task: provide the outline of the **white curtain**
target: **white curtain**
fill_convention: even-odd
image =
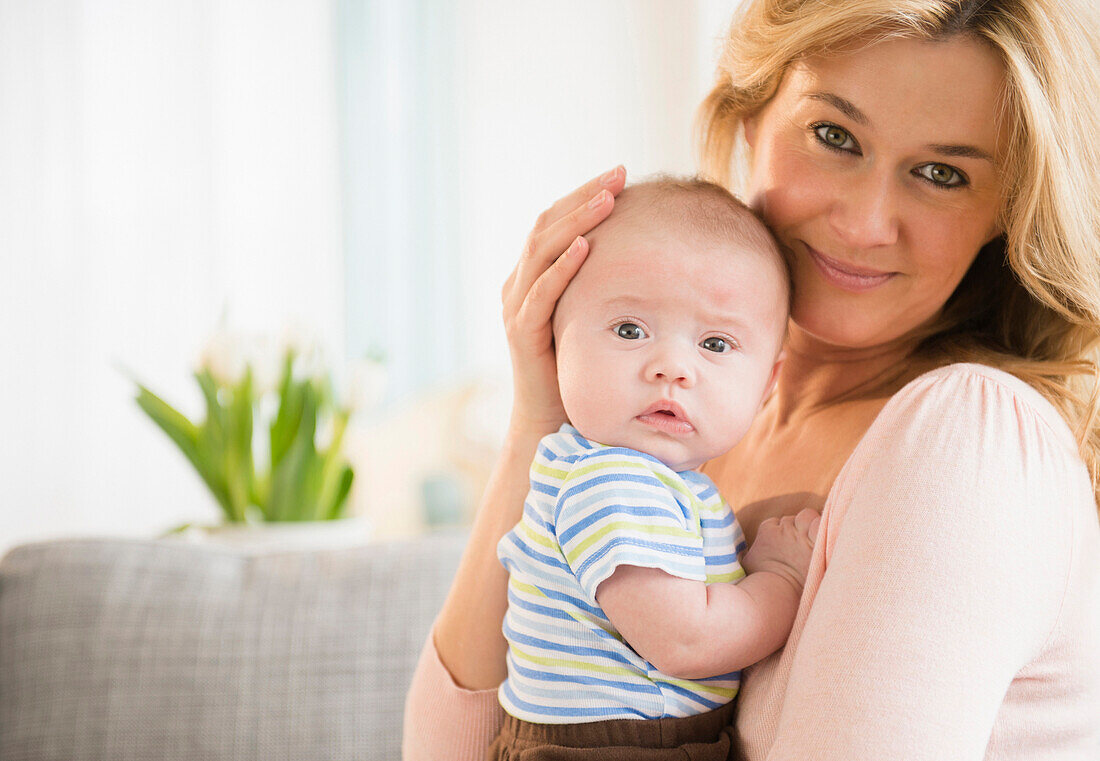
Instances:
[[[179,522],[217,518],[212,501],[177,451],[132,402],[132,387],[114,364],[124,365],[192,413],[200,407],[190,365],[225,306],[232,323],[246,330],[277,330],[289,318],[311,324],[337,357],[345,347],[334,14],[330,3],[308,0],[0,0],[0,345],[3,349],[0,394],[4,410],[0,452],[0,550],[29,539],[79,533],[149,535]]]
[[[438,418],[457,414],[466,428],[499,428],[507,414],[508,360],[500,318],[499,290],[538,211],[581,181],[622,161],[635,177],[654,171],[692,171],[691,118],[709,84],[719,36],[735,0],[65,0],[0,0],[0,401],[4,409],[0,454],[0,551],[22,541],[75,534],[150,535],[183,521],[216,521],[218,514],[204,487],[170,443],[137,409],[120,363],[192,414],[201,409],[190,366],[225,305],[232,323],[247,330],[277,330],[291,318],[311,325],[336,363],[372,348],[386,351],[395,399],[481,377],[500,388],[456,411],[445,393],[420,414],[383,416],[362,445],[356,473],[361,505],[399,517],[378,527],[399,534],[417,529],[421,479],[434,469],[452,467]],[[492,439],[493,430],[465,431],[482,442]]]

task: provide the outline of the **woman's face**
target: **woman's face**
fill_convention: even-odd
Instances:
[[[999,234],[997,219],[1003,190],[999,167],[1003,138],[997,117],[1004,84],[1004,68],[991,50],[967,37],[940,42],[892,39],[850,54],[805,59],[789,68],[775,96],[744,125],[751,152],[750,197],[791,255],[794,290],[791,319],[797,328],[829,345],[854,348],[874,347],[901,337],[935,317],[966,272],[981,246]]]

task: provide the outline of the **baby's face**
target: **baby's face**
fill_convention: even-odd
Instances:
[[[652,223],[616,226],[594,241],[590,255],[558,304],[554,320],[559,384],[565,408],[572,424],[587,438],[607,445],[628,447],[651,454],[676,471],[692,469],[731,448],[744,436],[773,381],[786,324],[786,295],[781,273],[769,254],[741,241],[714,241],[705,236],[693,240],[668,234]]]

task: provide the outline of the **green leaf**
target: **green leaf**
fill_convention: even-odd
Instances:
[[[238,522],[243,519],[233,504],[227,487],[225,453],[227,444],[226,429],[226,414],[217,395],[217,386],[208,370],[204,369],[194,375],[199,384],[206,402],[206,418],[200,427],[197,443],[199,459],[202,464],[206,482],[225,513],[226,519],[232,522]]]
[[[144,386],[138,384],[138,394],[135,400],[139,406],[169,437],[181,450],[190,461],[194,462],[197,453],[196,448],[198,429],[189,419]]]
[[[342,470],[339,477],[338,487],[331,503],[329,504],[327,512],[323,517],[330,520],[342,517],[346,501],[351,489],[354,478],[354,473],[351,467],[345,465]]]
[[[320,491],[317,498],[318,519],[326,519],[332,509],[333,504],[342,485],[344,460],[340,452],[349,417],[345,411],[336,414],[334,422],[333,436],[328,448],[322,455],[322,461],[320,479]]]
[[[315,478],[312,472],[316,467],[315,463],[317,459],[314,444],[317,411],[315,398],[312,387],[307,383],[300,386],[302,405],[300,421],[293,434],[293,440],[286,452],[272,471],[271,489],[267,512],[268,520],[300,520],[302,514],[308,511],[310,507],[303,504],[308,498],[310,491],[315,489],[313,482]]]
[[[245,510],[250,501],[254,466],[251,449],[253,422],[253,409],[251,368],[248,367],[241,381],[232,391],[232,399],[225,418],[227,423],[226,442],[224,453],[227,495],[232,506],[234,515],[242,522],[245,518]]]
[[[292,443],[301,421],[303,398],[303,383],[294,381],[292,376],[293,360],[293,353],[288,351],[284,360],[283,373],[279,388],[280,404],[276,416],[270,428],[271,469],[276,469]]]
[[[147,388],[138,383],[137,404],[169,437],[176,445],[195,469],[223,509],[227,509],[226,497],[216,474],[212,468],[208,453],[201,444],[202,429]]]

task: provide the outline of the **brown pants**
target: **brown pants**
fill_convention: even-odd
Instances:
[[[501,732],[489,748],[488,761],[736,761],[739,757],[735,747],[732,723],[734,702],[724,706],[708,713],[686,718],[643,720],[615,720],[577,724],[532,724],[506,714]]]

